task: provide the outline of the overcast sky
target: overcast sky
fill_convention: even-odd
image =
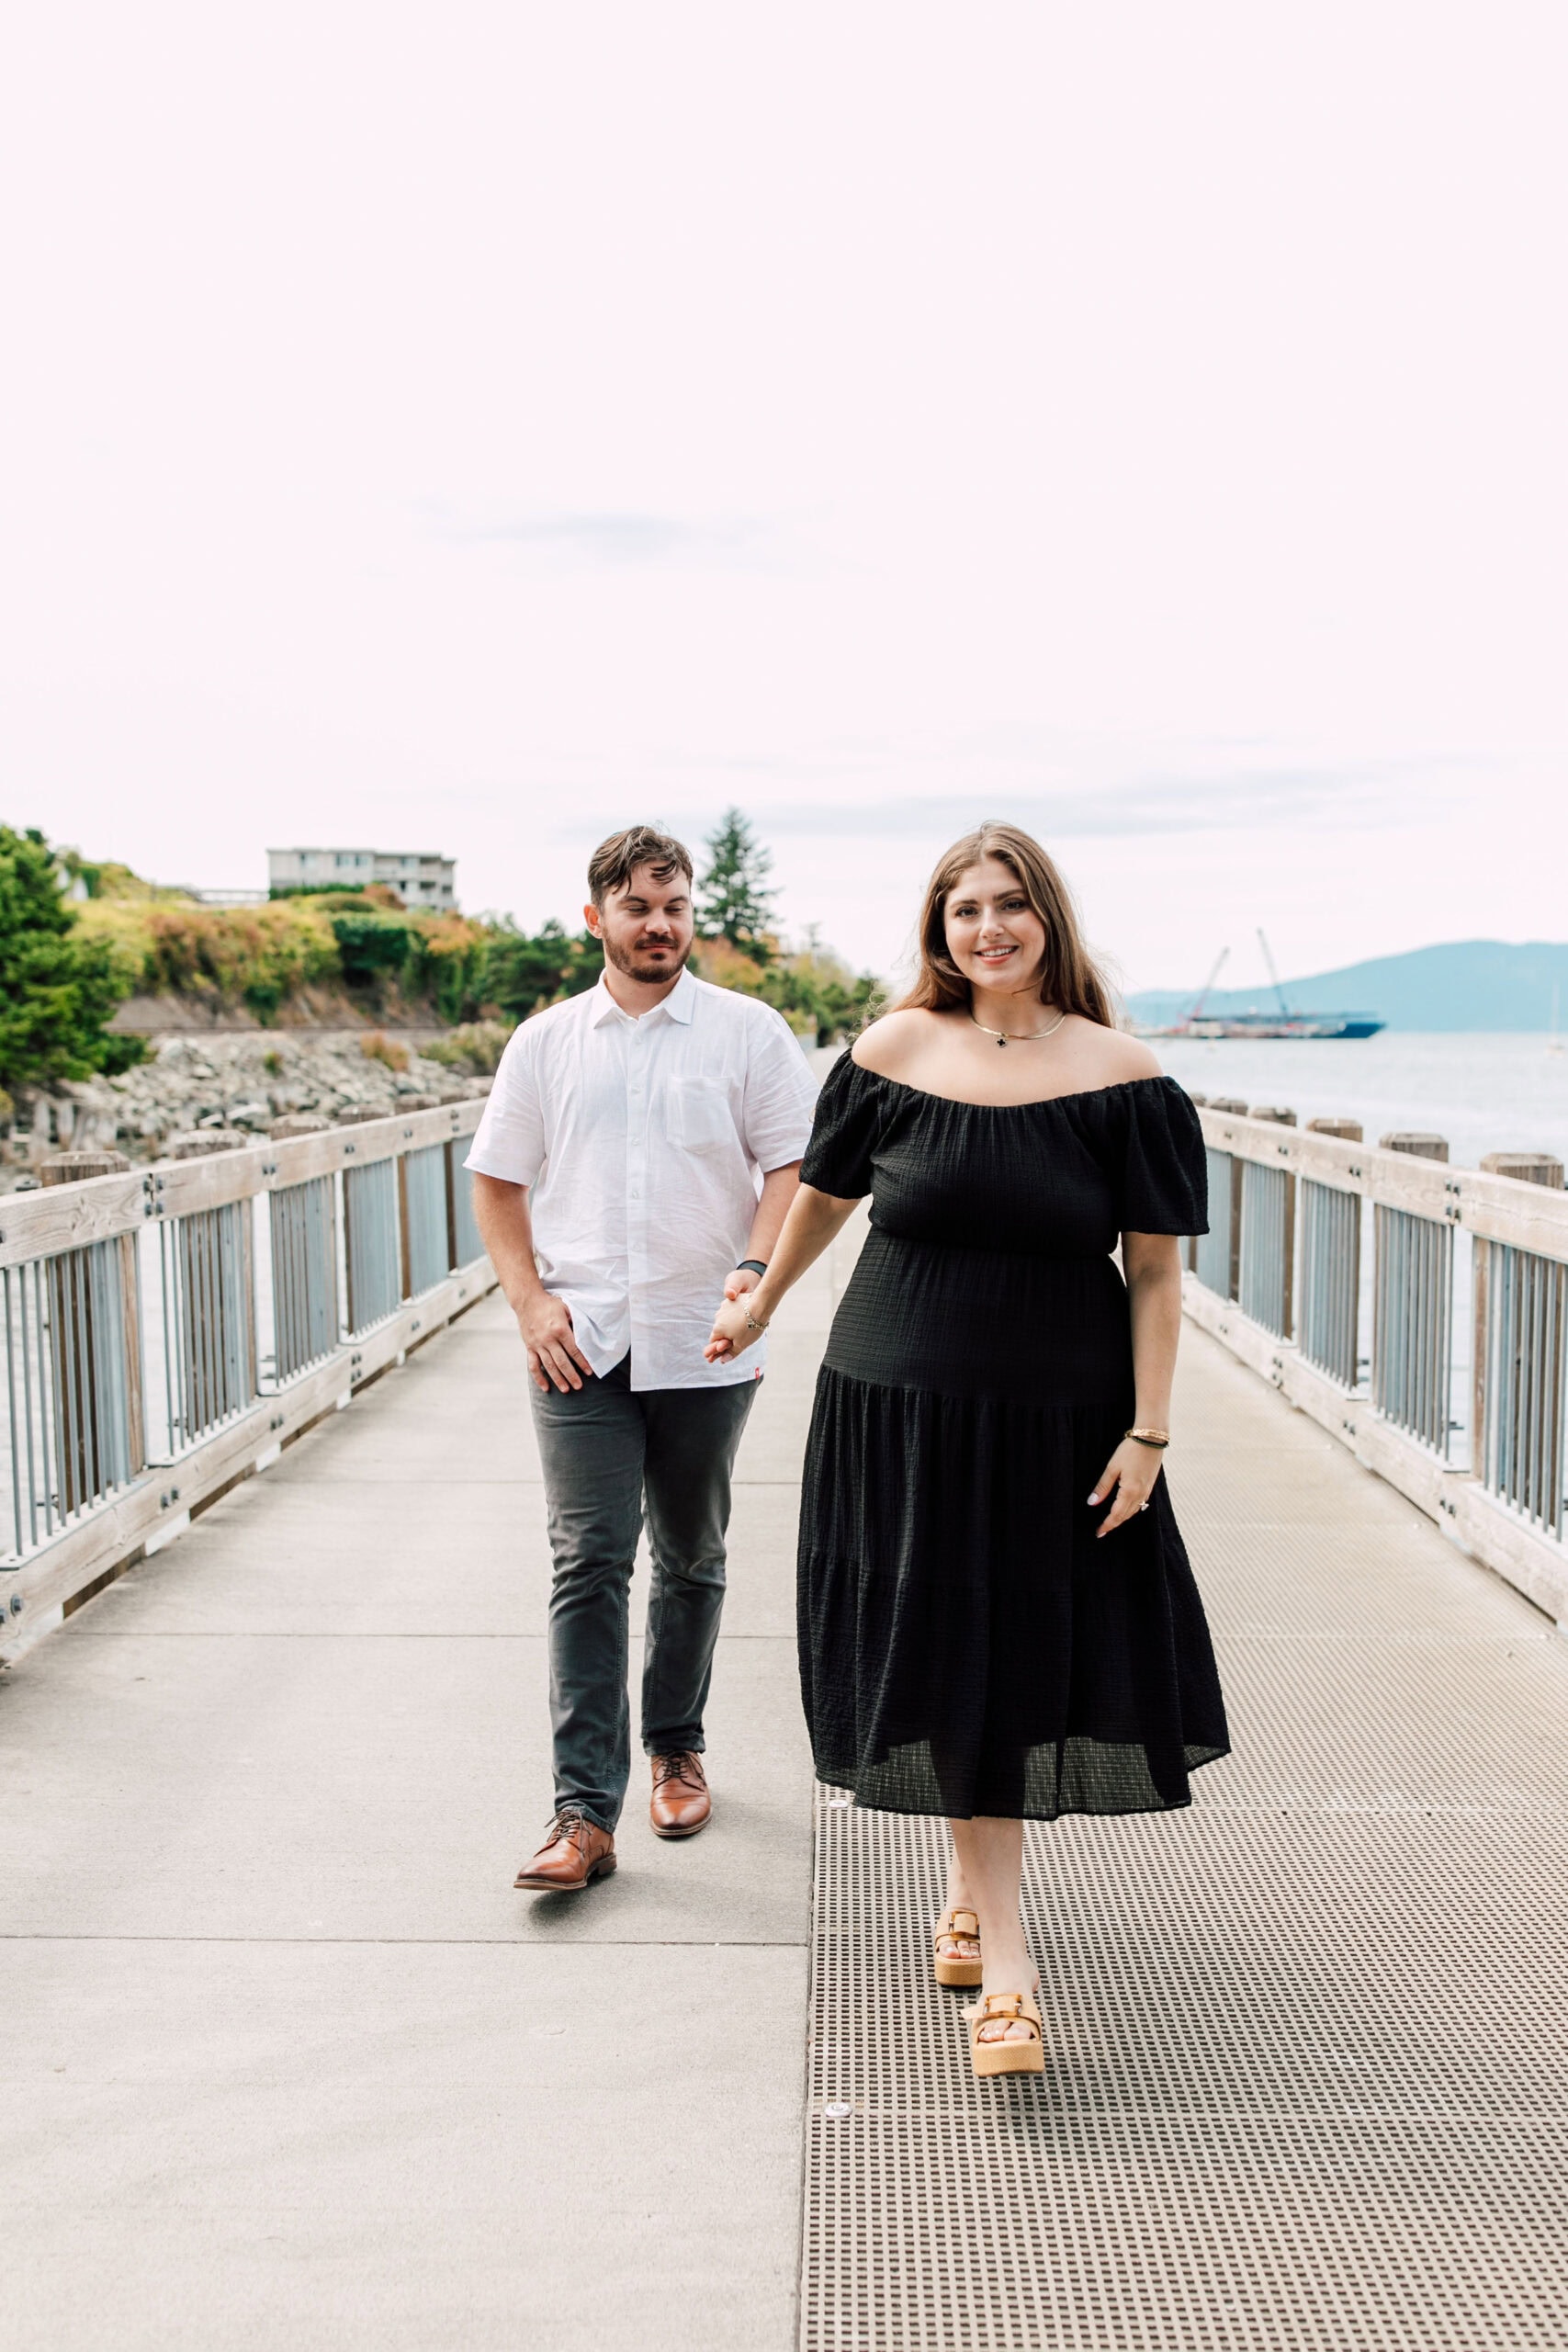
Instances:
[[[1565,18],[1553,6],[999,5],[542,6],[79,6],[59,0],[10,17],[0,111],[6,365],[0,649],[5,816],[172,882],[259,884],[268,843],[435,848],[457,856],[464,904],[571,915],[592,841],[641,815],[700,834],[737,801],[773,844],[787,926],[814,922],[855,964],[892,965],[935,854],[987,813],[1030,824],[1058,855],[1128,986],[1192,982],[1228,942],[1236,983],[1258,972],[1257,923],[1291,973],[1454,936],[1564,937],[1565,800]]]

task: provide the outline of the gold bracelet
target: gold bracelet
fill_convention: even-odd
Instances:
[[[1159,1450],[1167,1448],[1169,1442],[1169,1432],[1148,1428],[1133,1427],[1124,1432],[1124,1439],[1130,1438],[1145,1445]]]
[[[749,1331],[754,1333],[764,1333],[770,1326],[764,1321],[758,1321],[748,1307],[746,1311],[746,1327]]]

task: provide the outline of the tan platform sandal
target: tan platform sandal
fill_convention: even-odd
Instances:
[[[972,1956],[943,1952],[940,1948],[944,1938],[979,1942],[979,1924],[976,1913],[961,1906],[945,1913],[933,1932],[934,1973],[937,1983],[945,1987],[975,1987],[983,1982],[982,1959],[978,1952]],[[972,1924],[962,1928],[958,1923],[966,1920]]]
[[[1039,2008],[1033,1999],[1023,1994],[993,1994],[986,1996],[969,2011],[972,2067],[976,2078],[1021,2074],[1037,2075],[1044,2073],[1043,2029]],[[1017,2021],[1032,2029],[1028,2039],[981,2041],[981,2028],[988,2023]]]

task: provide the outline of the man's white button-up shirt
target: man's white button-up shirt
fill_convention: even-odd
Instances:
[[[801,1159],[809,1136],[818,1091],[799,1046],[780,1013],[755,999],[699,981],[687,970],[660,1005],[638,1019],[619,1008],[604,982],[524,1022],[510,1039],[466,1165],[472,1170],[528,1187],[535,1250],[545,1286],[569,1306],[578,1343],[597,1374],[606,1373],[630,1351],[633,1389],[724,1385],[761,1376],[764,1341],[734,1363],[709,1364],[703,1356],[726,1278],[744,1253],[763,1173]]]

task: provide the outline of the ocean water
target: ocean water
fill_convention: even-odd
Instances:
[[[1293,1108],[1302,1125],[1312,1116],[1338,1115],[1360,1120],[1369,1143],[1390,1130],[1422,1129],[1448,1137],[1450,1164],[1475,1167],[1489,1150],[1548,1150],[1568,1164],[1568,1051],[1552,1051],[1543,1034],[1442,1034],[1384,1032],[1366,1040],[1151,1040],[1163,1068],[1192,1091]]]

